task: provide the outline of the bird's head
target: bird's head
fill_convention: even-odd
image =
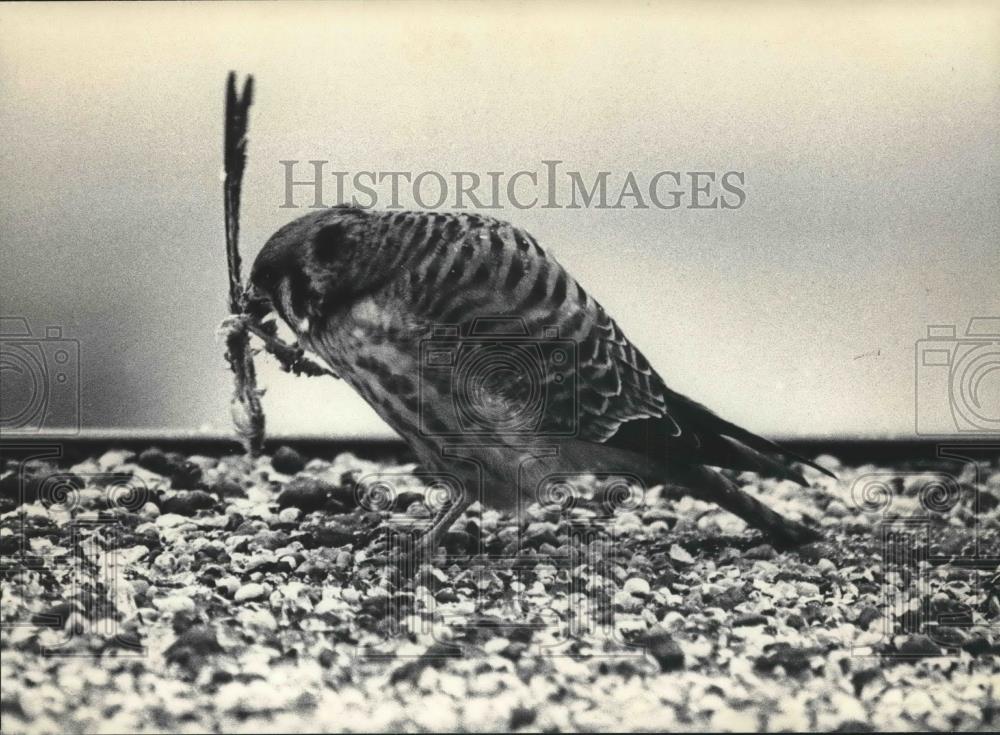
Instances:
[[[309,213],[281,227],[267,242],[257,256],[251,270],[247,305],[251,313],[261,317],[273,309],[297,332],[306,331],[310,323],[334,313],[340,307],[348,304],[371,285],[364,282],[364,274],[369,271],[367,259],[371,215],[364,210],[346,207],[335,207]]]

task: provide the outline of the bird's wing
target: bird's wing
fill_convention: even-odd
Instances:
[[[403,224],[415,244],[396,287],[425,325],[455,325],[462,342],[473,336],[493,333],[510,340],[509,327],[495,317],[510,317],[521,321],[528,340],[538,342],[544,364],[545,416],[539,434],[565,435],[674,462],[754,471],[806,482],[788,463],[798,461],[829,473],[806,459],[715,415],[711,410],[670,389],[604,309],[527,232],[500,221],[474,215],[409,213],[392,217]],[[523,405],[533,392],[537,375],[507,372],[505,378],[483,385],[481,395],[488,394],[501,404]],[[555,365],[550,359],[563,345],[575,345],[575,361]]]
[[[581,342],[579,402],[580,438],[647,455],[661,454],[668,463],[697,464],[757,472],[806,484],[804,478],[787,463],[797,461],[829,474],[824,468],[718,416],[706,407],[670,389],[599,303],[593,301],[591,305],[578,307],[589,311],[590,330]]]

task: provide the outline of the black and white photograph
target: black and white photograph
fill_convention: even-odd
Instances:
[[[1000,724],[1000,3],[981,1],[660,2],[293,0],[282,2],[0,2],[0,733],[843,732],[992,732]]]

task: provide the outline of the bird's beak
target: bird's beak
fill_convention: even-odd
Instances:
[[[246,313],[258,321],[263,321],[274,309],[273,305],[269,296],[260,291],[255,285],[251,284],[247,288],[244,295],[244,306]]]

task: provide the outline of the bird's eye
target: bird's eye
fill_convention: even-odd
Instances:
[[[250,281],[259,291],[270,296],[274,294],[278,289],[278,285],[282,279],[281,270],[272,265],[258,265],[250,275]]]
[[[329,263],[336,259],[342,252],[343,245],[347,239],[347,233],[342,223],[333,223],[325,226],[318,230],[313,239],[314,252],[318,261]]]
[[[271,290],[275,286],[279,279],[279,275],[277,271],[270,267],[259,267],[255,268],[251,276],[251,281],[260,288],[267,290]]]

